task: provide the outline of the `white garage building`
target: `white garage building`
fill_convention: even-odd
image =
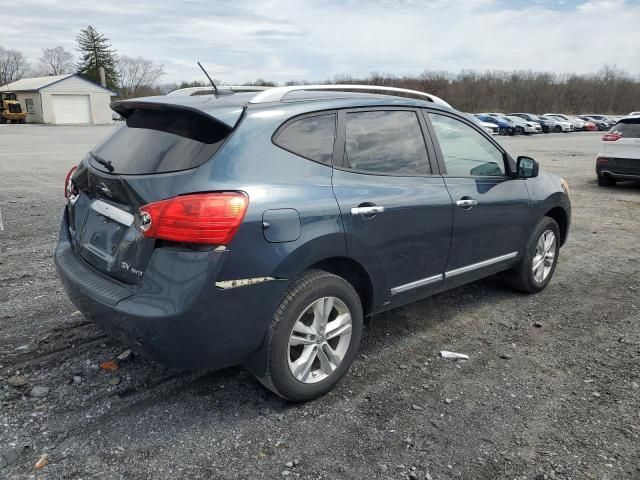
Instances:
[[[108,105],[115,93],[76,74],[61,75],[22,79],[0,87],[0,92],[12,92],[16,94],[23,110],[27,112],[26,123],[65,124],[103,124],[112,123],[112,112]]]

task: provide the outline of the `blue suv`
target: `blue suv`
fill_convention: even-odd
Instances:
[[[476,124],[433,95],[391,88],[347,85],[331,86],[276,87],[256,93],[227,90],[119,101],[111,107],[126,120],[69,172],[65,184],[66,204],[54,260],[65,290],[78,309],[117,340],[172,367],[207,368],[244,365],[269,389],[290,401],[307,401],[328,392],[350,368],[360,344],[365,317],[501,272],[510,285],[529,294],[541,291],[550,281],[569,230],[571,211],[567,185],[561,178],[539,171],[537,161],[525,156],[515,160]]]

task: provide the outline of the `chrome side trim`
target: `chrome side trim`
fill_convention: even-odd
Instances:
[[[126,211],[120,209],[100,200],[96,200],[91,203],[91,209],[102,215],[128,227],[132,225],[134,220],[134,216]]]
[[[244,279],[221,281],[215,282],[215,286],[219,289],[223,289],[223,290],[246,286],[252,285],[269,281],[277,280],[275,279],[277,278],[268,276],[270,277],[259,277]]]
[[[518,252],[514,252],[490,259],[489,259],[473,264],[469,265],[445,272],[445,279],[459,275],[478,269],[482,268],[514,258],[518,255]]]
[[[438,282],[443,280],[443,274],[440,274],[418,280],[405,284],[395,287],[390,290],[392,295],[404,292],[412,289],[424,286]]]

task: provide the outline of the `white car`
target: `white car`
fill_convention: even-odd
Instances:
[[[599,186],[612,186],[621,180],[640,180],[640,116],[629,116],[621,119],[603,136],[600,150],[596,162],[596,171]]]
[[[482,121],[473,115],[467,113],[467,117],[477,124],[484,130],[488,133],[492,135],[499,135],[499,126],[496,124]]]
[[[549,122],[551,131],[558,133],[565,132],[563,133],[574,131],[574,126],[571,122],[565,121],[561,119],[556,117],[543,115],[539,115],[540,118]]]
[[[568,116],[563,114],[551,113],[546,113],[545,116],[549,116],[553,117],[562,121],[568,122],[573,124],[575,130],[583,130],[586,122],[584,120],[574,117]]]
[[[482,127],[488,133],[492,135],[499,135],[500,130],[499,126],[493,123],[487,122],[479,121],[479,123]]]
[[[539,123],[526,120],[520,117],[508,115],[504,117],[509,120],[515,124],[518,129],[519,126],[522,130],[520,131],[525,134],[542,133],[542,128]]]

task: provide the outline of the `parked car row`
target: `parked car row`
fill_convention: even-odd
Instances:
[[[525,135],[537,133],[565,133],[577,131],[608,131],[622,116],[616,117],[598,114],[569,115],[557,113],[547,113],[540,115],[523,112],[503,113],[489,112],[487,113],[468,114],[470,118],[492,135]],[[632,112],[630,116],[640,114],[639,112]]]

